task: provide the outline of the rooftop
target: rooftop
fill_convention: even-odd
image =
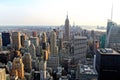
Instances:
[[[105,49],[101,48],[97,50],[102,54],[109,54],[114,55],[112,54],[120,55],[120,53],[119,53],[114,50],[110,48],[103,48]]]
[[[92,65],[81,65],[80,68],[80,73],[83,74],[97,74],[97,73],[94,69]]]
[[[74,39],[87,39],[87,37],[83,36],[74,36]]]
[[[9,51],[0,51],[0,54],[9,54],[11,52]]]

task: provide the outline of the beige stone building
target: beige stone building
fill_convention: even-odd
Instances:
[[[12,43],[13,47],[15,50],[19,50],[21,47],[21,41],[20,36],[20,32],[12,32]]]
[[[24,80],[24,65],[22,61],[22,58],[18,57],[19,58],[14,58],[12,65],[11,78],[16,77],[17,77],[22,80]]]

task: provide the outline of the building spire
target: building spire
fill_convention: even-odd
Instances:
[[[111,14],[111,22],[113,18],[113,4],[112,2]]]
[[[67,20],[68,18],[68,10],[67,12]]]

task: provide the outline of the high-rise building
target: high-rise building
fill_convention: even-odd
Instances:
[[[29,40],[30,40],[33,45],[34,43],[35,48],[36,47],[39,45],[38,38],[39,37],[30,37]]]
[[[65,41],[69,41],[70,39],[70,27],[69,23],[68,14],[65,21],[65,31],[64,35],[65,33],[64,39]]]
[[[114,50],[110,48],[104,48],[106,49],[100,48],[102,49],[98,49],[96,54],[95,63],[95,67],[97,71],[98,75],[98,80],[120,80],[120,53],[119,53]]]
[[[11,52],[9,51],[0,51],[0,62],[1,62],[5,64],[9,61],[11,60]]]
[[[24,70],[29,73],[30,73],[32,69],[32,65],[31,61],[32,61],[30,53],[25,53],[23,57]]]
[[[6,73],[5,69],[0,68],[0,80],[6,80]]]
[[[26,39],[26,35],[24,34],[22,34],[21,37],[21,46],[24,47],[24,43]]]
[[[15,76],[22,80],[24,80],[24,65],[22,61],[22,58],[18,57],[15,57],[12,64],[12,65],[11,77],[12,75],[11,79],[12,78]]]
[[[51,55],[54,55],[58,53],[58,48],[56,44],[56,34],[53,30],[51,33],[50,42],[50,47]]]
[[[72,43],[73,45],[73,53],[74,59],[76,63],[80,61],[81,63],[85,63],[86,59],[87,47],[87,37],[79,36],[74,36]]]
[[[103,34],[100,38],[100,48],[105,48],[106,35],[107,34]]]
[[[6,32],[2,32],[2,46],[6,46],[11,43],[10,37],[10,33]]]
[[[56,44],[56,34],[53,30],[51,33],[50,42],[50,54],[49,58],[47,62],[48,67],[51,67],[53,69],[57,69],[58,65],[58,59],[59,61],[58,54],[58,48]]]
[[[58,36],[59,42],[58,43],[59,51],[62,50],[63,46],[63,35],[62,31],[60,31]]]
[[[106,47],[108,47],[116,50],[120,49],[120,34],[119,36],[120,32],[120,26],[115,23],[111,21],[108,21],[107,26],[107,34],[106,43]]]
[[[27,48],[29,47],[31,42],[29,41],[31,40],[25,40],[24,43],[24,47]]]
[[[21,47],[21,46],[20,33],[21,32],[13,32],[12,35],[12,43],[13,47],[15,50],[19,50]]]
[[[2,34],[0,32],[0,51],[2,51]]]
[[[95,38],[95,31],[93,29],[91,32],[91,36],[94,42]]]
[[[37,37],[37,32],[35,31],[33,31],[32,34],[33,37]]]
[[[41,49],[41,46],[37,46],[36,49],[36,54],[37,56],[41,56],[41,51],[42,53]]]
[[[46,78],[46,70],[48,57],[47,45],[46,38],[46,33],[44,31],[43,35],[42,44],[42,49],[43,59],[44,63],[43,64],[43,74],[45,80]]]
[[[107,25],[107,35],[108,35],[111,28],[114,24],[117,24],[113,22],[114,21],[108,20]]]
[[[34,45],[35,44],[30,43],[32,44],[30,45],[28,50],[32,57],[32,59],[35,59],[36,57],[36,49]]]

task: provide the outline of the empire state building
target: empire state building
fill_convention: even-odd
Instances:
[[[68,14],[65,21],[65,31],[64,35],[65,33],[64,39],[65,41],[69,41],[70,37],[70,27],[69,23]]]

